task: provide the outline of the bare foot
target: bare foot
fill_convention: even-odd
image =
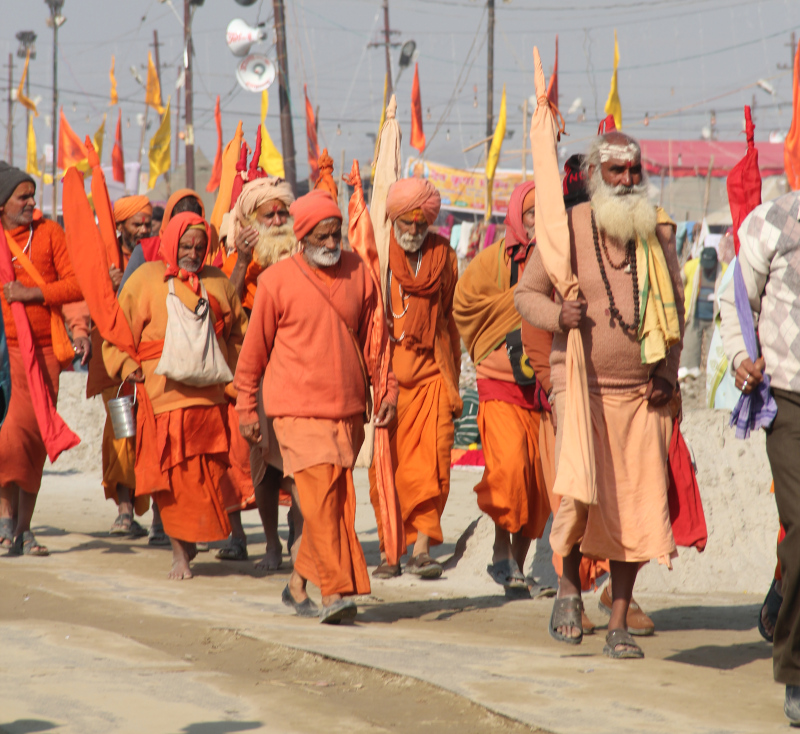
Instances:
[[[306,590],[306,580],[295,571],[293,571],[288,584],[292,597],[296,603],[303,603],[308,597]]]
[[[173,551],[173,560],[172,567],[167,577],[172,580],[182,580],[194,578],[189,566],[189,562],[196,556],[197,552],[195,544],[186,542],[171,538],[171,542]]]
[[[269,544],[267,544],[265,558],[255,563],[255,569],[259,570],[272,571],[278,570],[281,566],[282,562],[282,553],[283,549],[282,544],[278,541],[277,546]]]

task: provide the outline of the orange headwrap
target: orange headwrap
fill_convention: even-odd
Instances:
[[[290,214],[293,218],[293,229],[298,241],[304,238],[323,220],[334,217],[343,220],[342,214],[329,192],[317,188],[308,194],[297,199],[290,207]]]
[[[422,210],[429,225],[433,223],[438,215],[441,205],[441,198],[439,193],[432,183],[426,179],[420,178],[404,178],[394,183],[389,189],[386,201],[386,211],[392,223],[403,214],[416,209]]]
[[[176,277],[185,282],[196,294],[200,293],[199,275],[202,271],[210,241],[210,233],[208,225],[202,217],[191,212],[182,212],[172,218],[168,227],[161,237],[159,253],[166,266],[165,280],[171,277]],[[197,273],[192,273],[178,267],[178,252],[180,239],[187,230],[198,225],[203,228],[207,237],[206,251],[204,254],[201,266]]]
[[[177,190],[170,196],[164,209],[164,214],[159,232],[159,236],[163,237],[169,223],[174,207],[179,201],[188,196],[196,198],[200,205],[203,220],[205,217],[205,209],[200,194],[194,190],[186,188]]]
[[[143,195],[135,195],[120,198],[115,201],[113,207],[115,222],[120,223],[130,218],[143,211],[152,213],[152,206],[147,196]]]

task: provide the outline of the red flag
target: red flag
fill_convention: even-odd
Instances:
[[[549,101],[558,108],[558,99],[559,95],[558,90],[558,35],[556,35],[555,46],[555,61],[552,75],[548,85],[546,94]]]
[[[217,150],[210,178],[206,188],[207,192],[213,192],[219,187],[221,179],[222,169],[222,133],[220,103],[220,96],[218,95],[216,101],[214,115],[216,124],[218,140]]]
[[[738,236],[738,231],[744,219],[753,209],[761,204],[762,181],[758,164],[758,152],[754,144],[754,125],[751,118],[751,111],[749,106],[745,106],[747,149],[744,157],[731,170],[727,179],[727,188],[729,199],[729,204],[732,216],[735,251],[738,256],[740,244]],[[797,69],[797,59],[794,67]]]
[[[72,129],[67,121],[61,107],[60,112],[59,135],[59,145],[57,159],[58,168],[64,170],[81,162],[87,159],[87,151],[80,139]]]
[[[115,142],[112,153],[112,174],[113,180],[125,184],[124,158],[122,139],[121,116],[121,109],[119,109],[116,129]]]
[[[91,171],[91,188],[93,204],[97,220],[97,225],[106,249],[108,264],[113,265],[119,269],[123,269],[120,252],[116,235],[116,227],[113,209],[108,192],[105,177],[91,138],[86,136],[86,145],[88,156],[88,161]]]
[[[425,148],[426,144],[425,136],[423,131],[422,114],[422,110],[418,69],[418,62],[415,66],[415,70],[412,88],[411,111],[411,131],[410,144],[422,154]]]
[[[793,112],[790,130],[784,141],[784,160],[787,182],[792,190],[800,189],[800,42],[795,54],[793,80]]]
[[[304,86],[306,117],[307,148],[310,173],[310,177],[315,183],[319,176],[318,159],[320,155],[315,117],[313,108],[307,94],[307,85]]]

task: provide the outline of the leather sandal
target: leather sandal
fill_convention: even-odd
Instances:
[[[577,596],[555,598],[549,625],[549,632],[551,637],[560,642],[576,645],[581,643],[583,635],[581,615],[582,607],[581,597]],[[561,627],[572,627],[581,629],[581,634],[576,637],[567,636],[557,630]]]
[[[404,572],[416,575],[424,579],[439,579],[444,571],[441,565],[426,553],[423,553],[417,556],[413,556],[406,564]]]
[[[628,631],[620,628],[609,631],[606,637],[606,644],[603,650],[604,655],[613,659],[640,659],[644,658],[644,653]],[[617,646],[625,646],[632,649],[617,650]]]
[[[655,626],[652,620],[632,598],[628,610],[626,619],[626,623],[629,634],[636,636],[650,636],[654,634]],[[598,604],[598,608],[604,613],[610,617],[611,613],[612,599],[610,591],[610,585],[606,584],[602,592]]]

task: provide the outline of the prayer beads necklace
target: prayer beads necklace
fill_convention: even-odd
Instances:
[[[31,246],[32,240],[33,231],[33,227],[31,223],[29,237],[27,243],[23,249],[23,254],[27,254]],[[12,263],[17,262],[17,257],[12,257]]]
[[[393,308],[391,296],[392,274],[391,268],[389,269],[388,276],[388,290],[390,295],[389,300],[390,310],[394,319],[400,319],[406,315],[409,306],[406,295],[403,290],[402,285],[398,283],[399,294],[404,308],[401,314],[396,314]],[[421,249],[417,254],[417,260],[414,273],[415,279],[419,272],[421,263]],[[397,339],[390,334],[390,339],[394,342],[399,342],[403,340],[405,336],[405,329]]]
[[[626,257],[621,266],[614,268],[620,270],[628,262],[630,270],[626,267],[626,272],[630,272],[632,281],[634,312],[634,325],[627,324],[622,318],[616,306],[613,294],[605,269],[599,241],[599,237],[594,215],[592,211],[591,219],[595,251],[601,275],[606,291],[609,302],[609,309],[612,319],[617,320],[623,330],[637,334],[640,317],[640,302],[634,241],[630,241],[626,247]],[[609,257],[609,264],[614,266]],[[605,243],[602,244],[605,250]]]

